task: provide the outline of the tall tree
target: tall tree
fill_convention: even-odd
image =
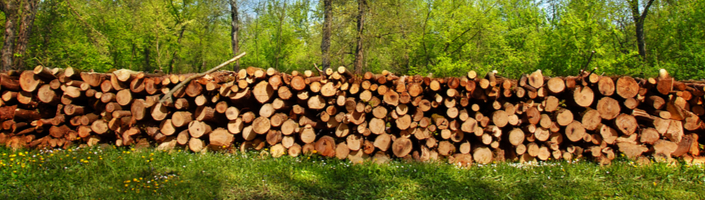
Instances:
[[[2,65],[2,70],[5,71],[12,69],[13,49],[14,41],[16,36],[17,18],[19,6],[20,1],[10,0],[2,0],[0,3],[0,9],[5,15],[5,26],[4,41],[3,46],[1,51]]]
[[[2,0],[0,3],[0,9],[5,15],[6,20],[5,27],[5,38],[2,50],[2,70],[8,70],[14,68],[24,68],[24,61],[21,57],[25,53],[38,7],[39,0]],[[14,59],[15,56],[19,56],[21,58]]]
[[[632,14],[633,20],[635,24],[635,29],[637,41],[638,49],[640,55],[643,61],[646,59],[645,37],[644,34],[644,23],[645,19],[650,7],[655,0],[649,0],[644,8],[640,13],[640,7],[639,0],[627,0],[629,4]]]
[[[238,16],[238,9],[237,0],[229,0],[229,1],[231,8],[231,43],[233,54],[234,56],[239,54],[239,40],[238,36],[239,28],[239,24],[240,24]],[[234,71],[235,71],[239,69],[239,61],[235,61]]]
[[[322,68],[325,69],[330,67],[330,59],[329,55],[330,41],[331,33],[332,11],[332,0],[324,0],[324,21],[322,31],[321,54],[322,52]]]
[[[13,61],[15,68],[25,68],[25,64],[23,58],[26,51],[30,36],[32,32],[32,29],[37,12],[38,8],[39,0],[28,0],[23,2],[20,15],[20,25],[18,34],[14,49],[14,55],[18,55],[22,57]]]
[[[275,1],[270,5],[273,7],[272,11],[277,24],[276,29],[276,41],[275,46],[276,48],[274,56],[275,60],[274,64],[274,68],[276,69],[280,68],[284,59],[285,55],[283,52],[283,47],[285,44],[283,40],[283,35],[285,22],[287,14],[287,7],[288,5],[286,1],[279,2]]]
[[[169,67],[169,72],[173,73],[174,69],[174,65],[181,60],[180,54],[182,39],[189,23],[188,22],[191,18],[193,14],[187,2],[182,4],[176,3],[172,0],[170,0],[168,5],[169,9],[169,13],[172,15],[174,22],[174,28],[170,27],[167,29],[174,29],[179,26],[179,32],[175,35],[177,35],[176,46],[177,46],[175,50],[173,50],[171,58],[168,65]],[[162,71],[162,67],[163,66],[159,65],[159,70]],[[159,37],[157,37],[157,41],[159,41]],[[154,24],[159,24],[158,22]]]
[[[354,65],[355,70],[357,74],[362,74],[364,48],[363,45],[363,38],[364,40],[363,34],[365,21],[365,17],[367,4],[367,0],[358,0],[358,5],[357,28],[357,41],[355,54]]]

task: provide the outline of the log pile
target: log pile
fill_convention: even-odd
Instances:
[[[220,70],[192,80],[189,74],[153,74],[124,70],[102,73],[85,72],[72,68],[61,69],[38,66],[33,70],[0,73],[0,119],[1,123],[0,143],[15,148],[66,147],[73,144],[95,145],[99,143],[108,143],[120,146],[138,145],[155,146],[160,149],[187,148],[196,152],[207,150],[261,150],[267,148],[273,157],[313,153],[357,162],[365,160],[385,161],[395,157],[420,161],[435,160],[445,157],[451,162],[466,165],[474,162],[485,164],[495,161],[528,161],[587,157],[602,163],[609,163],[620,153],[632,159],[646,159],[647,155],[664,161],[677,157],[687,160],[703,159],[704,117],[704,81],[676,81],[663,70],[657,78],[610,77],[587,72],[567,77],[546,77],[539,70],[515,80],[502,77],[493,72],[483,75],[471,71],[464,77],[431,78],[419,76],[399,76],[388,72],[354,75],[344,68],[288,73],[251,67],[235,72]],[[171,94],[171,100],[161,102],[165,94]],[[182,82],[184,86],[169,92]]]

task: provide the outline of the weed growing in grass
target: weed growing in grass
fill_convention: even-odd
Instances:
[[[703,199],[704,189],[704,166],[700,165],[654,163],[650,165],[638,165],[624,158],[618,158],[611,166],[601,166],[595,163],[577,160],[544,162],[475,164],[469,167],[462,167],[439,162],[423,163],[396,161],[381,165],[372,163],[354,164],[348,161],[324,158],[315,154],[296,157],[285,156],[276,159],[259,152],[229,154],[225,153],[194,153],[178,150],[170,152],[109,147],[105,148],[75,148],[64,150],[11,151],[0,147],[0,194],[0,198],[22,199],[26,198],[71,199],[115,198],[126,199],[263,199],[361,199],[398,198],[405,199],[474,198],[486,199],[623,198]]]

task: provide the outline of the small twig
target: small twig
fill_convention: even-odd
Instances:
[[[595,68],[591,71],[589,73],[587,76],[587,77],[594,73],[597,69],[597,67],[593,67]]]
[[[324,76],[324,72],[319,68],[318,67],[316,64],[317,63],[312,63],[314,64],[314,68],[318,71],[319,75],[323,77]]]
[[[162,104],[166,102],[171,103],[173,94],[175,91],[183,87],[194,79],[197,78],[201,77],[218,70],[223,67],[238,60],[247,54],[244,52],[241,54],[236,56],[229,60],[224,62],[217,66],[205,72],[193,75],[187,78],[183,81],[181,82],[173,88],[161,98],[160,103]]]
[[[593,56],[594,56],[595,52],[595,51],[596,50],[592,51],[590,56],[586,64],[582,69],[582,73],[584,70],[585,72],[587,68],[591,61]]]

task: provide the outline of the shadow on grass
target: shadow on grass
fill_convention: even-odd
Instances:
[[[446,170],[439,171],[427,168],[432,166],[409,165],[401,164],[396,168],[380,166],[369,164],[365,166],[340,164],[330,168],[326,167],[313,167],[307,164],[297,164],[291,167],[291,171],[283,171],[275,172],[274,177],[268,180],[274,187],[289,190],[292,196],[286,196],[277,193],[265,194],[265,198],[285,199],[289,197],[296,197],[326,199],[352,199],[407,198],[461,198],[484,199],[497,199],[505,196],[495,192],[499,190],[498,185],[494,185],[487,181],[459,174]]]

